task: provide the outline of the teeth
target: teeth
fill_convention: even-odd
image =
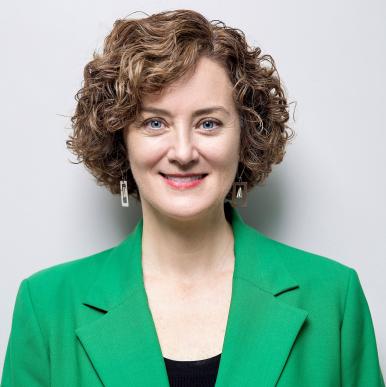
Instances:
[[[202,178],[204,176],[202,175],[198,176],[184,177],[176,177],[165,175],[166,178],[177,182],[187,182],[197,180]]]

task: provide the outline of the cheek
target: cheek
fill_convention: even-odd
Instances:
[[[163,152],[163,148],[156,139],[152,138],[148,138],[137,136],[134,134],[130,134],[127,140],[128,157],[133,170],[133,172],[137,169],[142,171],[146,169],[152,168],[159,160],[162,156]]]
[[[226,170],[232,169],[232,165],[237,164],[239,151],[239,146],[237,138],[231,137],[233,138],[219,138],[218,141],[214,141],[201,144],[201,152],[205,157],[214,167],[223,168],[228,169]]]

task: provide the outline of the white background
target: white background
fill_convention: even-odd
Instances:
[[[199,11],[209,19],[219,19],[244,31],[250,44],[259,46],[274,58],[290,99],[297,102],[293,125],[297,135],[289,147],[283,163],[275,167],[265,186],[255,188],[248,198],[248,208],[239,210],[246,222],[277,240],[336,260],[357,269],[372,314],[382,371],[386,375],[386,313],[385,306],[386,242],[386,173],[386,139],[384,118],[386,81],[386,3],[380,0],[358,1],[266,1],[262,2],[178,1],[46,1],[25,1],[2,2],[0,6],[1,142],[0,162],[1,182],[0,339],[0,369],[3,364],[17,289],[22,279],[43,268],[91,254],[115,245],[132,229],[141,214],[140,208],[132,203],[128,210],[120,207],[120,199],[97,185],[82,165],[73,165],[68,161],[76,159],[64,146],[70,130],[70,117],[75,105],[74,95],[81,85],[83,67],[91,58],[93,51],[100,48],[114,21],[136,11],[143,11],[149,14],[168,9],[187,8]]]

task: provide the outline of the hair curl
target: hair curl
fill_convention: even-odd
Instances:
[[[247,181],[247,190],[264,181],[272,169],[272,165],[280,163],[284,156],[286,143],[295,134],[287,124],[289,117],[289,105],[273,59],[269,54],[261,55],[261,48],[247,45],[244,33],[239,29],[226,26],[224,22],[217,20],[208,21],[202,14],[192,10],[180,9],[157,13],[141,19],[116,19],[111,31],[105,39],[102,53],[93,52],[93,59],[84,67],[84,83],[75,96],[77,104],[71,120],[73,133],[65,143],[96,179],[98,185],[106,186],[113,194],[119,193],[122,173],[128,178],[128,193],[140,201],[140,195],[130,168],[123,136],[123,129],[135,121],[140,111],[142,98],[145,94],[158,92],[178,79],[193,68],[200,57],[205,55],[223,65],[229,76],[233,86],[233,98],[239,114],[241,127],[240,156],[237,174],[244,170],[243,181]],[[225,198],[230,200],[230,190]]]

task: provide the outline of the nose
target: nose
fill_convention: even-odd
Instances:
[[[173,133],[171,137],[171,143],[169,149],[168,158],[171,163],[176,162],[182,165],[193,163],[198,160],[199,154],[195,143],[194,134],[190,127],[183,127],[181,124]]]

